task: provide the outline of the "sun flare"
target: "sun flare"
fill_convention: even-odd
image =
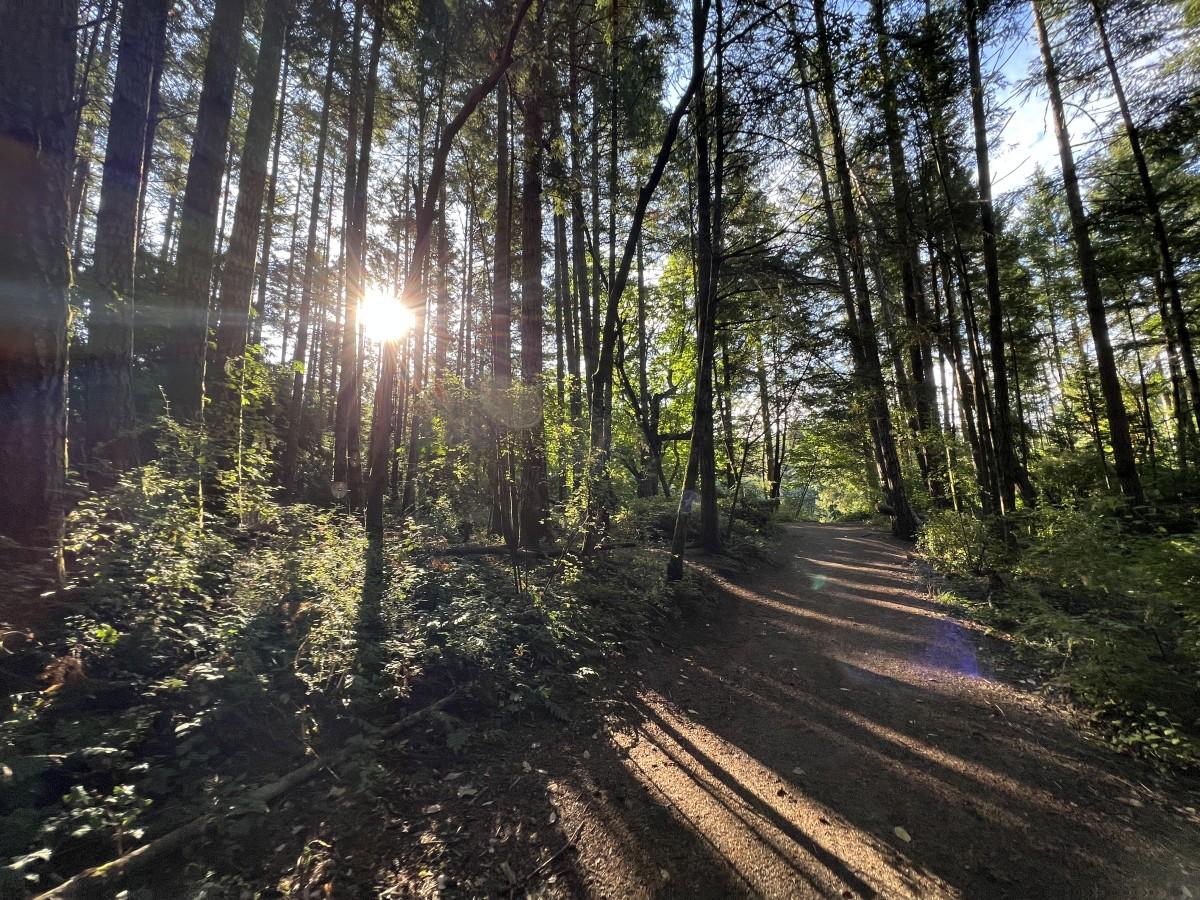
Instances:
[[[415,325],[415,317],[412,311],[397,298],[392,291],[381,285],[371,285],[366,292],[359,314],[364,333],[367,338],[381,343],[398,340],[406,335]]]

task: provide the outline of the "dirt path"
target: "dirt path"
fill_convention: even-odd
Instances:
[[[1200,897],[1200,829],[1176,808],[1195,804],[1195,796],[1151,787],[1145,769],[1087,743],[1052,705],[1007,683],[1016,677],[992,672],[978,649],[983,639],[947,617],[926,595],[904,545],[862,527],[802,525],[790,529],[785,548],[790,563],[746,586],[728,585],[729,596],[706,622],[693,623],[674,648],[642,658],[607,732],[528,751],[544,772],[558,843],[579,831],[577,845],[525,883],[525,888],[559,896],[788,897]]]
[[[560,723],[542,715],[471,722],[476,737],[463,752],[447,752],[444,727],[434,723],[378,750],[375,764],[356,775],[313,783],[284,803],[267,828],[209,848],[218,870],[243,873],[223,897],[250,896],[244,885],[274,886],[260,895],[293,898],[721,898],[1156,898],[1200,900],[1200,793],[1180,782],[1156,780],[1146,768],[1090,742],[1071,726],[1064,710],[1043,700],[1006,653],[946,615],[927,595],[904,544],[862,527],[803,525],[788,529],[783,566],[725,587],[719,602],[691,612],[684,627],[612,666],[600,691],[608,713]],[[187,881],[210,880],[200,862]]]

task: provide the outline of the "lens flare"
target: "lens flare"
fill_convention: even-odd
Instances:
[[[415,325],[415,317],[412,310],[399,301],[391,291],[383,286],[378,284],[369,286],[359,310],[359,318],[366,338],[382,343],[396,341],[405,336]]]

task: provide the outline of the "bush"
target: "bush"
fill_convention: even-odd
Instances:
[[[996,544],[985,521],[972,513],[949,510],[933,510],[928,515],[918,538],[918,549],[939,571],[958,576],[971,576],[983,574],[998,555]]]
[[[1194,766],[1200,759],[1200,697],[1194,688],[1200,681],[1200,534],[1137,533],[1115,515],[1115,505],[1100,497],[1090,507],[1043,506],[1008,517],[1008,544],[981,519],[944,512],[931,514],[920,539],[920,549],[936,568],[960,580],[984,573],[998,576],[1003,589],[989,595],[989,603],[965,599],[979,592],[958,581],[956,602],[973,618],[1011,634],[1015,648],[1051,675],[1051,681],[1091,713],[1111,745],[1163,765]]]

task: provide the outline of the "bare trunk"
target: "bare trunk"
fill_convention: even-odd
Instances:
[[[1136,505],[1143,503],[1143,493],[1136,466],[1127,415],[1112,347],[1097,267],[1083,204],[1052,47],[1038,0],[1032,0],[1035,23],[1055,125],[1067,204],[1071,217],[1073,233],[1105,405],[1116,472],[1123,492]]]
[[[1129,142],[1137,171],[1145,205],[1151,221],[1155,244],[1159,256],[1163,283],[1184,369],[1190,388],[1196,425],[1200,429],[1200,379],[1186,314],[1183,306],[1173,252],[1163,216],[1159,197],[1150,174],[1138,127],[1134,121],[1110,44],[1101,6],[1096,0],[1091,0],[1092,7],[1106,64],[1121,113],[1126,136]]]
[[[480,103],[495,87],[511,64],[514,42],[533,0],[522,0],[494,68],[488,77],[471,91],[455,116],[442,131],[434,157],[429,181],[417,216],[414,249],[402,294],[405,298],[418,296],[421,278],[428,255],[437,197],[445,177],[446,163],[454,138]],[[394,392],[397,370],[397,347],[394,341],[383,344],[380,373],[375,392],[369,452],[369,479],[367,487],[366,522],[368,531],[376,540],[383,535],[383,502],[387,484],[389,452],[392,444],[391,437]]]
[[[264,10],[261,42],[254,79],[248,121],[242,150],[232,233],[223,268],[220,296],[220,318],[217,327],[215,361],[217,368],[212,387],[214,396],[229,402],[231,411],[239,393],[238,382],[229,383],[229,364],[243,355],[246,346],[260,228],[279,85],[282,52],[287,30],[290,0],[267,0]]]
[[[1015,508],[1016,487],[1020,484],[1025,502],[1031,504],[1036,500],[1027,478],[1020,477],[1014,448],[1008,384],[1008,372],[1005,354],[1004,313],[1002,309],[995,219],[993,207],[977,23],[978,10],[975,0],[967,0],[966,15],[972,110],[978,179],[981,231],[989,317],[988,328],[992,367],[995,415],[993,435],[996,455],[1000,508],[1002,514]]]
[[[274,129],[275,134],[270,173],[263,217],[262,249],[258,267],[258,285],[251,331],[251,343],[260,344],[262,340],[262,331],[267,312],[267,300],[278,193],[279,163],[284,132],[291,59],[290,48],[290,39],[285,39],[283,51],[283,67],[277,117]],[[286,328],[284,328],[284,344],[286,347]],[[289,278],[291,274],[291,263],[289,263]],[[300,192],[298,187],[297,196],[298,201]]]
[[[155,60],[165,39],[169,0],[128,0],[123,11],[117,70],[109,124],[92,270],[86,282],[89,296],[88,339],[81,372],[86,398],[85,441],[89,482],[94,489],[112,485],[117,472],[136,463],[137,453],[130,371],[133,357],[135,264],[138,203],[144,178],[145,147]]]
[[[542,279],[543,253],[542,226],[542,138],[543,116],[540,80],[542,76],[541,56],[543,52],[541,29],[544,4],[539,4],[528,81],[531,90],[523,102],[524,124],[523,141],[521,275],[521,377],[530,398],[522,429],[522,480],[519,516],[519,546],[535,550],[547,536],[548,492],[544,439],[544,394],[542,382],[543,358],[543,288]]]
[[[289,493],[295,494],[298,453],[303,424],[303,404],[310,324],[318,250],[318,228],[323,197],[323,184],[328,144],[330,109],[337,41],[336,36],[331,42],[323,92],[322,109],[308,222],[303,279],[295,345],[292,360],[292,382],[288,408],[288,427],[280,480]]]
[[[896,252],[900,265],[905,317],[911,333],[908,350],[918,458],[921,470],[935,504],[942,505],[945,499],[944,470],[939,457],[929,444],[937,444],[936,400],[929,332],[929,315],[920,272],[917,244],[912,235],[911,222],[912,215],[909,178],[905,161],[891,65],[891,50],[886,29],[884,0],[872,0],[882,78],[883,111],[896,223]]]
[[[825,21],[823,0],[816,0],[814,8],[821,68],[821,77],[834,153],[836,173],[841,195],[843,224],[855,296],[859,342],[862,349],[870,418],[877,433],[876,448],[886,502],[892,516],[893,531],[898,537],[913,538],[917,532],[918,522],[910,506],[900,467],[887,400],[865,270],[857,212],[855,208],[848,160],[844,146]]]
[[[164,343],[165,389],[175,417],[183,421],[195,419],[200,416],[208,331],[208,313],[219,207],[234,95],[246,0],[216,0],[197,118],[180,218],[175,306],[169,313]]]
[[[0,5],[0,193],[0,329],[0,414],[5,425],[0,431],[0,533],[17,544],[17,554],[42,565],[51,560],[60,580],[63,576],[61,550],[66,452],[66,406],[68,294],[70,284],[68,199],[74,132],[71,111],[75,65],[75,27],[78,5],[74,0],[38,0]]]

